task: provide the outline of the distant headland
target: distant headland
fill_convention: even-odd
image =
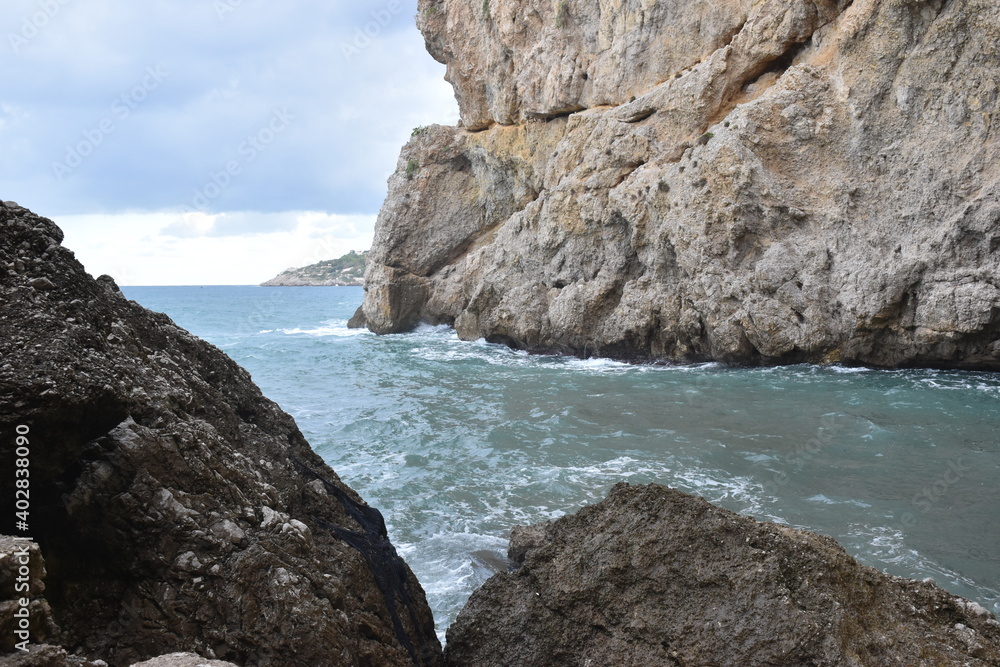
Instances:
[[[338,259],[325,260],[308,266],[297,268],[289,268],[277,276],[263,283],[262,286],[363,286],[365,269],[368,251],[358,253],[353,250]]]

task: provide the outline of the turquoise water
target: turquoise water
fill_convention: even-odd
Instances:
[[[345,327],[362,298],[361,288],[178,287],[125,289],[125,294],[218,346],[251,372],[265,393],[293,415],[307,438],[344,480],[385,513],[391,537],[424,586],[442,634],[472,591],[489,576],[484,554],[504,555],[510,526],[556,518],[598,500],[618,481],[657,482],[692,492],[731,510],[832,535],[861,562],[899,576],[927,578],[1000,614],[1000,445],[1000,374],[932,371],[881,371],[859,368],[803,366],[742,370],[713,364],[676,367],[631,366],[608,361],[531,356],[484,342],[462,342],[445,327],[425,327],[411,334],[380,337]]]

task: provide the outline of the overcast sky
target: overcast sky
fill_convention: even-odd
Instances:
[[[413,20],[417,0],[302,0],[286,3],[263,0],[3,0],[0,9],[3,40],[0,44],[0,198],[14,201],[56,221],[66,231],[66,244],[94,275],[110,273],[123,285],[184,284],[256,284],[284,269],[370,247],[373,223],[400,150],[414,127],[432,123],[455,124],[459,115],[442,67],[427,54]]]

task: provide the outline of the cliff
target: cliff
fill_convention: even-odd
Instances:
[[[170,319],[125,299],[110,277],[91,278],[61,243],[63,233],[51,222],[7,201],[0,208],[0,458],[4,461],[0,487],[5,519],[0,532],[35,538],[48,570],[43,600],[31,602],[37,619],[33,641],[46,641],[116,666],[182,650],[243,665],[332,664],[439,665],[443,658],[422,588],[388,539],[384,521],[314,453],[290,417],[262,395],[246,372],[219,350],[177,327]],[[30,513],[22,526],[12,525],[16,459],[30,463]],[[11,591],[3,590],[5,614]]]
[[[365,268],[368,251],[359,254],[353,251],[337,259],[322,261],[305,267],[288,269],[277,276],[261,284],[263,286],[363,286]]]
[[[445,65],[461,109],[461,127],[422,127],[403,150],[376,228],[360,320],[377,333],[406,331],[422,321],[452,324],[463,339],[481,338],[532,350],[644,360],[717,360],[740,363],[828,362],[1000,369],[1000,165],[997,71],[1000,67],[1000,16],[990,0],[697,0],[693,1],[500,0],[421,0],[418,21],[431,54]]]
[[[489,579],[472,597],[448,632],[447,663],[454,667],[581,665],[704,665],[744,667],[771,665],[822,665],[833,667],[867,665],[948,666],[1000,665],[1000,624],[983,607],[945,592],[932,583],[895,578],[856,563],[830,538],[736,515],[697,498],[657,485],[636,487],[620,484],[600,503],[548,524],[513,530],[509,555],[518,569]]]

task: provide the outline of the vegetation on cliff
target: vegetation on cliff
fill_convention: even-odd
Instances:
[[[273,278],[263,283],[262,286],[362,286],[364,282],[364,275],[369,251],[358,253],[353,250],[337,259],[326,260],[300,268],[290,268]]]

